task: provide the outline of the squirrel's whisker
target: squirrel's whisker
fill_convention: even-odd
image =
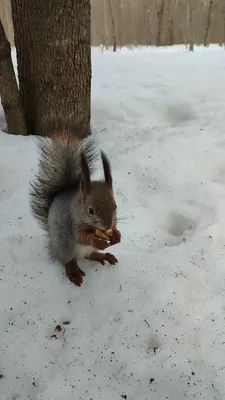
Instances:
[[[117,221],[118,223],[118,225],[123,224],[131,225],[132,227],[132,225],[131,221]]]

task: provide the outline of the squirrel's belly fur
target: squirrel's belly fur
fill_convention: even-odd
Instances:
[[[80,260],[86,258],[84,257],[88,257],[92,252],[93,254],[94,250],[92,247],[84,245],[78,244],[76,244],[75,247],[75,253],[76,259]]]

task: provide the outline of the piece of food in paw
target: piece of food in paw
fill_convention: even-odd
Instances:
[[[113,229],[109,229],[103,232],[105,232],[105,233],[108,237],[112,237],[113,233]]]
[[[113,229],[105,230],[96,229],[96,235],[100,238],[104,240],[109,240],[112,235],[113,231],[111,230]]]

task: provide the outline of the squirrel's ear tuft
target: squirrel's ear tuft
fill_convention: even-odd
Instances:
[[[111,169],[109,161],[106,155],[102,150],[101,152],[101,156],[103,167],[105,179],[105,181],[108,185],[111,189],[112,187],[113,182],[112,178]]]
[[[84,193],[85,194],[89,193],[91,188],[90,171],[85,154],[82,151],[81,156],[81,167],[83,175],[83,179],[81,182],[81,188]]]

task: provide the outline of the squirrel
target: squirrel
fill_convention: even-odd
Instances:
[[[91,180],[97,158],[96,142],[92,135],[84,139],[74,135],[71,131],[65,131],[56,133],[51,137],[39,137],[37,141],[40,156],[37,174],[30,183],[30,204],[31,212],[43,230],[47,233],[48,241],[48,250],[51,260],[60,262],[64,266],[66,275],[71,282],[77,286],[81,286],[85,274],[78,265],[78,260],[85,259],[96,261],[104,265],[106,261],[114,266],[118,261],[114,255],[109,253],[101,253],[96,250],[103,250],[121,241],[121,234],[117,227],[117,208],[113,191],[113,182],[110,163],[105,153],[101,151],[101,157],[104,173],[104,180]],[[107,242],[96,235],[96,229],[103,230],[112,229],[112,235]]]

